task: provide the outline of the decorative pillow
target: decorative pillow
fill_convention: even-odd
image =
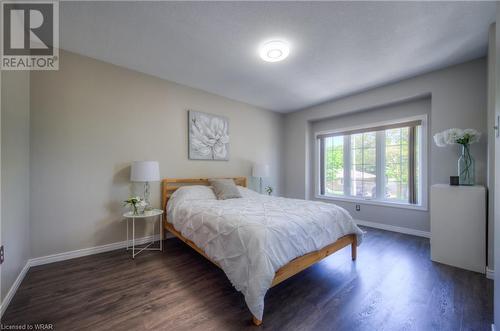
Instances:
[[[223,200],[237,198],[242,198],[241,194],[236,185],[232,179],[209,179],[209,182],[212,187],[215,194],[218,200]]]

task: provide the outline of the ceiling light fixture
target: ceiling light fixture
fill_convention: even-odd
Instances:
[[[276,62],[281,61],[288,57],[290,51],[290,47],[287,41],[280,40],[274,40],[263,43],[259,48],[259,54],[262,59],[267,62]]]

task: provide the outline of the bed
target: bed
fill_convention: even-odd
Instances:
[[[234,182],[239,188],[242,198],[225,200],[217,200],[210,187],[208,178],[167,179],[162,180],[162,206],[166,212],[163,224],[164,228],[224,271],[234,287],[244,295],[248,307],[253,316],[253,324],[258,325],[262,324],[264,307],[264,297],[268,289],[280,283],[340,249],[350,245],[352,260],[356,259],[357,247],[361,242],[363,233],[355,224],[347,211],[333,204],[311,201],[264,196],[248,189],[246,177],[233,177]]]

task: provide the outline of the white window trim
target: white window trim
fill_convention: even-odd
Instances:
[[[319,200],[325,200],[346,202],[350,202],[358,204],[370,205],[374,205],[388,207],[413,210],[426,211],[429,209],[421,205],[416,205],[397,201],[379,200],[364,198],[358,198],[351,196],[329,196],[317,194],[316,193],[315,198]]]
[[[428,132],[428,115],[418,115],[399,119],[379,122],[325,131],[314,132],[315,145],[314,168],[314,181],[315,185],[314,190],[316,199],[323,200],[353,202],[361,204],[366,204],[408,209],[426,211],[428,210]],[[322,166],[319,161],[320,147],[318,140],[318,135],[330,134],[374,127],[390,125],[407,122],[416,120],[421,120],[421,130],[420,153],[419,157],[421,161],[421,165],[419,170],[420,185],[418,193],[418,200],[421,203],[416,205],[403,202],[362,198],[350,196],[328,196],[320,194],[320,167]],[[377,162],[377,172],[382,171]],[[382,151],[377,145],[377,153]]]

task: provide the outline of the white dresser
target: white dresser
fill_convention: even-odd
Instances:
[[[486,259],[486,189],[482,186],[451,186],[447,184],[436,184],[431,187],[430,212],[431,238],[431,260],[476,272],[485,273]]]

